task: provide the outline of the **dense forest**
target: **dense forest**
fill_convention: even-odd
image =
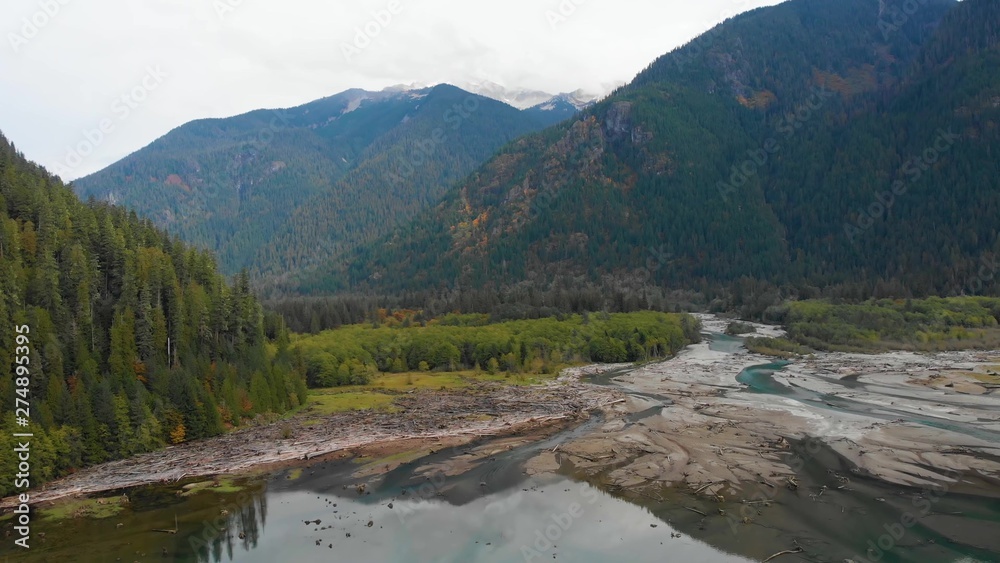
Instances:
[[[548,125],[566,113],[525,111],[445,85],[422,90],[372,92],[351,90],[295,108],[270,111],[262,110],[231,118],[199,120],[180,127],[114,165],[73,183],[79,194],[122,204],[186,240],[216,252],[223,273],[232,274],[247,267],[255,286],[283,287],[286,277],[382,235],[434,204],[453,183],[457,182],[507,142]]]
[[[42,169],[26,160],[0,135],[0,327],[0,402],[3,414],[0,442],[0,472],[14,475],[12,432],[32,431],[32,487],[78,468],[216,434],[257,415],[280,413],[305,402],[305,379],[291,365],[286,328],[271,314],[267,320],[243,273],[229,286],[209,253],[189,247],[128,211],[103,203],[81,202],[70,189]],[[26,399],[30,405],[30,427],[15,426],[15,398]],[[29,394],[15,394],[15,384],[28,383]],[[0,496],[11,492],[12,481],[0,483]],[[27,328],[19,342],[14,326]]]
[[[700,325],[694,316],[644,312],[625,314],[584,314],[565,317],[491,323],[488,314],[452,314],[427,321],[418,320],[416,311],[387,311],[382,309],[371,324],[351,326],[296,340],[292,348],[304,358],[310,387],[326,387],[367,384],[376,373],[399,373],[422,371],[452,372],[471,369],[492,374],[503,372],[510,374],[554,374],[565,364],[598,362],[613,363],[645,361],[673,356],[688,344],[700,341]]]
[[[284,298],[266,302],[268,309],[280,315],[294,333],[315,333],[348,325],[379,322],[379,311],[416,310],[415,322],[425,322],[453,312],[488,314],[491,322],[536,319],[593,312],[621,313],[642,311],[679,312],[703,310],[711,304],[720,310],[727,309],[729,303],[743,303],[733,299],[730,293],[708,301],[705,295],[690,291],[666,291],[660,288],[641,287],[637,284],[598,288],[585,284],[557,284],[545,291],[530,286],[510,287],[499,291],[487,288],[482,289],[402,292],[394,295],[341,294],[336,296]]]
[[[816,349],[841,351],[872,352],[895,349],[937,350],[958,349],[996,349],[1000,344],[1000,298],[960,297],[894,300],[883,299],[859,303],[840,303],[825,301],[803,301],[789,304],[784,320],[788,328],[788,336],[796,342]]]
[[[984,0],[927,2],[896,25],[887,25],[902,2],[794,0],[738,16],[654,63],[632,83],[570,121],[513,142],[444,196],[442,202],[407,226],[322,268],[300,284],[303,291],[390,294],[412,291],[479,290],[529,286],[543,292],[561,284],[598,292],[633,286],[690,289],[733,308],[751,310],[756,315],[783,298],[826,296],[849,298],[997,292],[996,276],[982,273],[1000,252],[996,218],[1000,209],[1000,71],[997,3]]]

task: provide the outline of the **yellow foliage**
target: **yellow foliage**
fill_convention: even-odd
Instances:
[[[185,441],[186,429],[183,424],[179,424],[170,432],[171,444],[179,444]]]

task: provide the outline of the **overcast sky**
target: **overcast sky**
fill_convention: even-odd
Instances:
[[[5,39],[0,48],[0,130],[28,157],[71,179],[94,172],[142,147],[181,124],[198,118],[231,116],[259,108],[290,107],[355,87],[377,90],[390,85],[491,80],[509,87],[523,87],[558,93],[582,88],[592,90],[628,80],[656,58],[731,16],[779,0],[512,0],[485,2],[450,0],[356,0],[349,2],[301,0],[3,0],[0,27]]]

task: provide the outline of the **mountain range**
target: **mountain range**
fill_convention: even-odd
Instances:
[[[226,119],[206,119],[185,124],[121,161],[73,183],[79,195],[125,205],[189,241],[217,252],[222,269],[230,274],[246,267],[255,277],[282,275],[290,271],[299,271],[385,233],[436,202],[451,184],[464,177],[505,143],[573,115],[577,98],[551,97],[544,108],[519,109],[445,84],[426,88],[395,87],[378,92],[350,90],[291,109],[257,111]]]
[[[415,221],[309,278],[301,288],[309,292],[360,291],[383,293],[443,287],[484,287],[646,284],[707,291],[756,280],[806,295],[825,293],[845,296],[950,294],[995,288],[995,258],[1000,252],[996,218],[1000,209],[1000,53],[997,48],[1000,5],[987,0],[927,1],[915,12],[898,2],[794,0],[734,17],[685,46],[658,59],[623,88],[570,120],[506,146]]]
[[[708,294],[759,283],[798,295],[899,296],[996,291],[994,259],[1000,252],[996,220],[1000,207],[998,3],[987,0],[926,0],[916,10],[902,0],[792,0],[736,16],[650,64],[631,82],[600,98],[509,90],[491,83],[453,87],[396,87],[379,93],[351,91],[282,113],[288,120],[263,147],[253,139],[275,119],[269,111],[185,125],[114,166],[76,183],[79,193],[128,204],[189,241],[216,249],[226,271],[248,266],[258,283],[288,293],[394,293],[458,288],[659,287],[692,289]],[[478,107],[468,118],[446,113],[467,102]],[[462,131],[434,142],[436,129],[454,125]]]

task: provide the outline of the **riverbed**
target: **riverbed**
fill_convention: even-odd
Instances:
[[[741,338],[723,335],[725,320],[703,315],[706,340],[666,362],[642,366],[593,366],[569,371],[557,385],[595,398],[584,402],[566,394],[565,404],[588,406],[590,416],[561,421],[558,407],[538,411],[554,421],[494,435],[497,424],[483,425],[481,437],[430,434],[382,448],[350,448],[300,461],[289,460],[266,474],[241,480],[239,493],[212,486],[191,489],[201,476],[103,493],[128,496],[128,503],[114,516],[35,522],[30,557],[0,546],[0,561],[102,561],[267,562],[283,560],[420,562],[609,561],[747,562],[777,556],[774,561],[1000,562],[999,397],[972,377],[1000,353],[888,354],[873,356],[822,354],[788,363],[748,353]],[[759,333],[776,336],[781,329],[759,326]]]

